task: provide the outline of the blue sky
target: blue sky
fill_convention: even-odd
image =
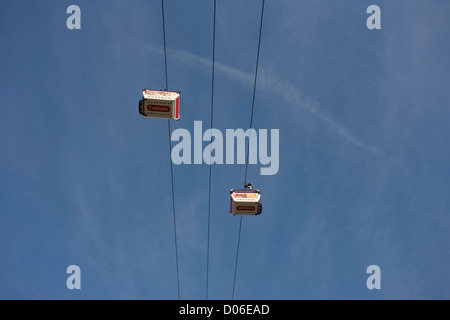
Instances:
[[[450,299],[450,151],[447,144],[450,136],[449,46],[449,1],[396,1],[266,0],[253,126],[257,129],[280,129],[280,169],[276,176],[259,176],[260,165],[249,165],[249,179],[262,193],[263,213],[256,217],[243,217],[235,299]],[[0,2],[0,96],[0,299],[177,299],[167,121],[140,117],[137,106],[144,88],[162,89],[165,85],[160,1],[19,1],[5,0]],[[172,123],[172,129],[185,128],[192,132],[195,119],[208,128],[210,114],[213,0],[165,1],[169,89],[181,91],[181,120]],[[249,127],[261,1],[217,0],[215,104],[214,127],[222,130]],[[181,299],[205,299],[208,186],[209,166],[205,164],[174,166]],[[231,299],[239,218],[229,215],[229,189],[243,187],[244,165],[217,165],[213,167],[209,293],[211,299]],[[73,3],[81,7],[81,30],[66,29],[66,8]],[[373,3],[381,7],[381,30],[366,29],[366,8]],[[66,268],[73,263],[81,268],[81,290],[66,289]],[[377,264],[381,270],[381,290],[366,289],[366,267]]]

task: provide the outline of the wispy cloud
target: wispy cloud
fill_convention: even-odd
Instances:
[[[321,121],[330,129],[336,133],[340,138],[355,146],[366,150],[379,156],[384,156],[383,152],[377,148],[368,144],[359,138],[352,134],[342,125],[321,110],[319,103],[301,95],[300,90],[293,85],[285,81],[279,76],[272,71],[259,68],[257,86],[264,91],[279,95],[296,107],[291,109],[292,115],[295,119],[298,115],[298,110],[303,110],[308,112]],[[168,56],[177,60],[184,62],[190,66],[199,68],[205,72],[211,72],[212,62],[211,60],[194,54],[184,50],[169,49],[167,52]],[[233,67],[215,61],[215,68],[216,72],[245,85],[253,86],[254,82],[254,74],[250,74]],[[162,48],[149,44],[147,47],[149,51],[163,56],[164,52]]]

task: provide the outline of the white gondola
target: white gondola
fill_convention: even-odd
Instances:
[[[159,90],[154,90],[145,89],[143,92],[143,98],[139,102],[139,113],[145,117],[161,118],[165,119],[180,120],[180,92],[167,91]]]
[[[249,189],[232,189],[230,192],[230,213],[233,215],[257,215],[261,214],[262,208],[260,201],[261,197],[261,193],[259,190]]]

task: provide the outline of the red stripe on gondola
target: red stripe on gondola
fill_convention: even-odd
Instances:
[[[176,101],[176,119],[179,119],[180,117],[180,97],[178,97]]]

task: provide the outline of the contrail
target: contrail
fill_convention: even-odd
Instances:
[[[324,123],[331,129],[341,138],[357,147],[362,148],[380,156],[384,156],[383,152],[376,148],[368,145],[363,141],[351,134],[345,127],[338,123],[331,117],[322,112],[318,103],[307,98],[302,97],[296,87],[289,83],[282,80],[279,76],[272,72],[260,68],[260,72],[258,76],[258,86],[265,91],[270,91],[282,97],[299,108],[309,112]],[[170,57],[185,63],[193,67],[198,67],[206,72],[210,72],[212,61],[189,52],[185,50],[169,49],[167,53]],[[245,85],[252,86],[254,79],[254,75],[246,73],[236,68],[231,67],[221,63],[215,62],[216,71],[226,76],[231,79],[238,81]],[[163,49],[153,45],[146,44],[151,52],[163,55]],[[290,110],[293,112],[296,110]]]

